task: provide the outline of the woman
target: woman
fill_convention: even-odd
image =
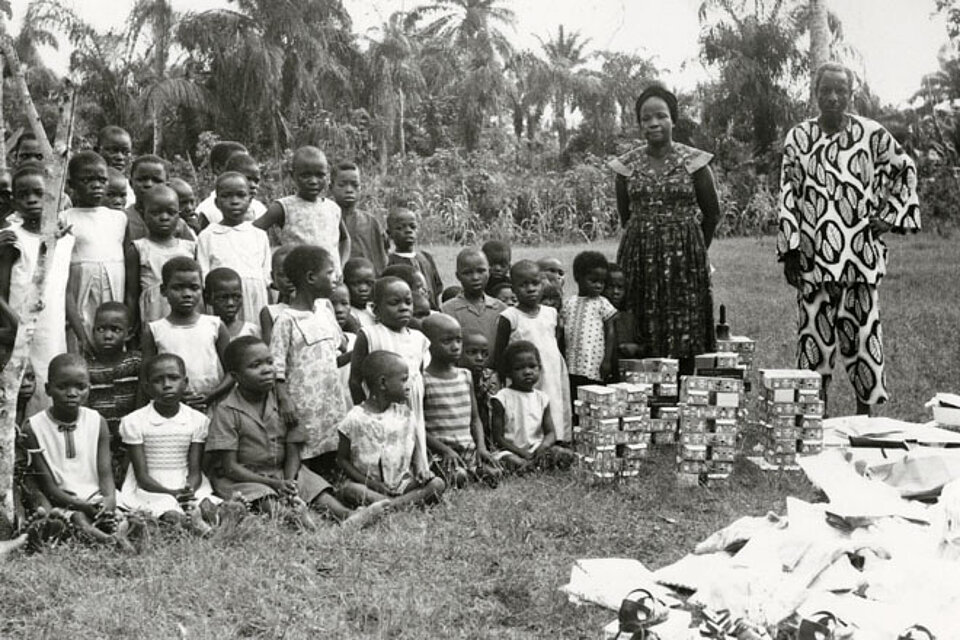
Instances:
[[[718,197],[710,168],[711,154],[673,141],[672,132],[678,117],[677,98],[662,86],[650,86],[636,101],[637,118],[646,143],[614,160],[609,165],[616,173],[616,190],[618,209],[624,233],[617,256],[626,280],[625,307],[635,315],[641,357],[672,357],[681,359],[681,370],[692,374],[693,356],[715,350],[712,297],[707,252],[720,216]]]

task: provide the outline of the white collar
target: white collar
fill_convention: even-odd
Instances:
[[[152,401],[148,406],[148,420],[150,424],[156,426],[172,422],[178,425],[184,425],[189,424],[190,420],[189,412],[190,408],[181,403],[177,414],[171,417],[164,416],[158,413]]]

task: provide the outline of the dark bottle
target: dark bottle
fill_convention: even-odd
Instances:
[[[721,340],[729,340],[731,335],[729,326],[726,321],[726,307],[722,303],[719,308],[719,321],[716,327],[716,339]]]

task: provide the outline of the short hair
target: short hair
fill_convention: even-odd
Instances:
[[[236,371],[242,366],[242,362],[245,352],[249,350],[251,346],[259,344],[266,344],[263,340],[255,336],[246,335],[238,337],[232,340],[228,345],[224,351],[223,358],[223,366],[227,372],[232,372]]]
[[[175,273],[186,272],[196,272],[198,275],[202,273],[199,263],[194,259],[184,256],[176,256],[165,262],[161,270],[161,280],[164,285],[168,284]]]
[[[38,139],[35,133],[31,131],[26,131],[18,137],[14,147],[14,151],[18,151],[21,145],[26,141],[37,141]]]
[[[247,152],[238,152],[231,155],[224,165],[224,171],[231,171],[242,172],[243,170],[253,168],[259,170],[261,165]]]
[[[464,345],[469,341],[473,341],[475,340],[482,339],[487,345],[489,348],[489,339],[486,334],[481,331],[473,330],[475,331],[464,331],[462,337]]]
[[[596,269],[608,270],[608,260],[602,253],[595,251],[584,251],[576,255],[573,262],[573,273],[574,279],[578,281],[590,271]]]
[[[362,380],[366,383],[368,387],[372,390],[376,382],[378,376],[383,375],[387,370],[390,363],[398,363],[406,366],[406,362],[397,354],[391,351],[379,350],[370,352],[360,363],[360,372]]]
[[[437,331],[444,325],[451,322],[462,330],[462,327],[458,319],[451,315],[440,313],[432,313],[423,320],[420,330],[426,335],[432,343]]]
[[[244,174],[236,171],[224,171],[218,175],[215,181],[215,191],[219,191],[225,181],[240,178],[249,188],[249,182]]]
[[[409,213],[414,217],[415,221],[419,224],[421,220],[421,217],[419,213],[413,209],[408,207],[394,207],[389,210],[386,220],[388,228],[391,224],[393,220],[394,222],[400,215]]]
[[[108,174],[108,184],[110,182],[123,181],[125,186],[127,182],[126,176],[122,172],[118,170],[113,167],[108,166],[107,172]]]
[[[375,304],[380,302],[390,286],[400,283],[403,284],[409,288],[410,286],[406,281],[399,277],[388,275],[379,278],[375,283],[372,297]]]
[[[521,354],[530,353],[534,354],[538,363],[542,365],[542,362],[539,351],[531,341],[521,340],[509,344],[503,353],[499,363],[498,372],[503,380],[509,377],[509,374],[512,370],[515,359]]]
[[[47,373],[47,382],[52,381],[56,373],[67,367],[74,366],[84,369],[84,371],[88,371],[88,367],[83,357],[77,354],[67,353],[63,353],[54,357],[49,363]]]
[[[497,297],[503,289],[508,289],[512,291],[512,283],[508,280],[504,280],[493,284],[490,288],[490,293],[493,297]]]
[[[91,150],[84,150],[76,153],[71,157],[68,163],[67,170],[68,176],[72,177],[82,168],[94,165],[101,164],[105,167],[108,165],[101,155]]]
[[[97,137],[97,145],[99,148],[102,144],[104,139],[111,136],[115,136],[124,135],[132,140],[132,137],[126,129],[116,125],[106,125],[99,130]]]
[[[537,263],[528,259],[522,259],[513,264],[510,269],[510,277],[511,281],[517,281],[519,273],[531,270],[539,274],[541,270]]]
[[[175,190],[168,185],[159,185],[147,191],[143,195],[143,201],[142,205],[144,213],[146,209],[146,203],[159,197],[165,194],[169,196],[172,195],[175,202],[179,203],[179,197]]]
[[[148,379],[152,374],[154,369],[159,365],[165,362],[174,362],[178,367],[182,375],[186,376],[186,368],[184,360],[179,356],[170,352],[159,354],[149,359],[144,366],[144,377]]]
[[[208,158],[211,169],[216,172],[224,166],[233,154],[238,153],[247,153],[247,148],[239,142],[233,141],[219,141],[211,147]]]
[[[446,302],[456,297],[461,294],[463,290],[461,285],[450,285],[443,290],[441,294],[441,303]]]
[[[297,287],[303,283],[308,273],[318,271],[327,263],[332,263],[331,254],[324,248],[314,245],[300,245],[293,248],[284,260],[283,265],[283,271],[287,278]]]
[[[241,282],[240,275],[233,269],[226,267],[219,267],[210,271],[205,278],[204,287],[205,292],[208,296],[212,296],[212,292],[224,284],[232,282]]]
[[[456,259],[456,270],[460,270],[462,261],[474,257],[483,257],[485,262],[489,262],[489,261],[485,253],[475,247],[466,247],[459,252]]]
[[[828,72],[839,72],[844,74],[847,80],[848,88],[852,93],[855,81],[855,74],[850,68],[836,61],[828,61],[820,65],[815,71],[813,84],[814,92],[818,91],[823,76]]]
[[[420,271],[411,265],[403,264],[396,264],[389,266],[383,270],[380,277],[396,277],[402,279],[412,289],[419,288],[419,283],[418,276],[422,275]]]
[[[355,171],[359,172],[360,170],[359,166],[355,163],[350,161],[342,161],[335,166],[332,170],[331,179],[335,181],[339,173],[345,171]]]
[[[507,242],[499,240],[489,240],[482,245],[481,249],[487,258],[489,262],[505,262],[509,263],[511,260],[511,247]]]
[[[271,269],[279,269],[283,270],[283,262],[293,249],[299,245],[289,244],[285,244],[277,247],[273,252],[271,260]]]
[[[101,314],[108,313],[119,313],[123,315],[129,326],[130,320],[130,312],[126,305],[118,301],[107,301],[98,306],[94,315],[94,325]]]
[[[369,269],[373,270],[376,276],[376,270],[374,265],[369,259],[362,257],[355,257],[350,259],[343,265],[343,277],[344,281],[350,280],[362,269]]]
[[[193,186],[189,182],[184,179],[180,177],[171,177],[168,182],[168,186],[176,191],[178,187],[179,188],[185,187],[193,193]],[[179,198],[179,192],[178,195]]]
[[[11,177],[11,188],[15,187],[17,181],[25,177],[32,176],[38,176],[46,180],[49,176],[45,167],[42,163],[31,161],[20,165],[13,173]]]
[[[325,153],[322,150],[315,146],[309,145],[304,145],[295,150],[291,160],[291,167],[294,171],[298,163],[310,159],[321,159],[326,162],[327,160]]]
[[[161,166],[166,176],[168,172],[167,162],[162,158],[154,154],[144,154],[136,157],[132,162],[130,171],[132,176],[135,173],[138,167],[145,164],[156,165]]]
[[[623,273],[623,269],[619,263],[615,261],[609,261],[607,265],[608,273],[608,277],[615,273]]]
[[[651,98],[658,98],[663,100],[667,104],[671,119],[675,125],[679,119],[679,110],[677,96],[660,83],[653,83],[644,90],[637,99],[635,105],[636,118],[639,124],[641,120],[641,112],[643,104]]]

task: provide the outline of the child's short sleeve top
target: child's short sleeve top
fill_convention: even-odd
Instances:
[[[566,360],[570,375],[582,376],[594,380],[601,380],[600,369],[605,351],[605,337],[604,324],[617,314],[617,310],[608,299],[602,296],[593,297],[573,296],[564,301],[562,309],[563,327],[566,346]]]
[[[283,197],[277,201],[284,210],[284,224],[280,234],[281,244],[310,244],[322,247],[330,254],[336,268],[339,269],[341,264],[339,251],[341,212],[340,208],[332,199],[320,198],[313,202],[308,201],[296,195]]]
[[[285,426],[280,416],[275,392],[269,393],[262,405],[249,403],[236,388],[213,408],[206,446],[206,451],[236,451],[238,462],[254,471],[271,472],[282,468],[286,457],[286,444],[291,443],[303,443],[304,433],[299,426],[289,430]]]
[[[536,389],[527,392],[509,388],[503,388],[494,395],[492,399],[500,403],[504,410],[504,438],[516,447],[525,451],[532,452],[542,443],[544,436],[542,427],[543,417],[549,406],[549,399],[547,395]]]
[[[395,493],[401,493],[412,478],[411,465],[416,441],[415,426],[411,410],[405,405],[393,404],[382,413],[373,413],[362,404],[352,408],[340,423],[338,431],[350,440],[350,455],[352,464],[368,478],[380,480]]]
[[[473,450],[476,446],[471,431],[473,412],[473,384],[470,372],[457,367],[455,376],[451,379],[439,378],[424,370],[424,417],[426,431],[445,444],[461,451]]]

